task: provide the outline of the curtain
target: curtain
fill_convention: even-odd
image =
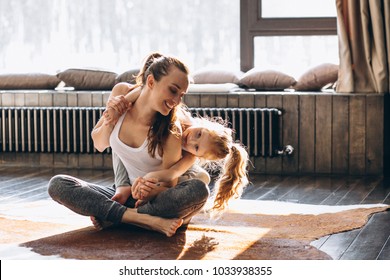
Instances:
[[[357,93],[384,93],[389,92],[390,86],[389,78],[390,64],[390,0],[336,0],[339,50],[340,67],[336,92]]]

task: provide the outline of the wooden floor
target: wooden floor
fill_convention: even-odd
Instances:
[[[323,205],[344,205],[381,203],[390,204],[390,178],[374,177],[339,177],[317,176],[288,176],[250,175],[251,183],[246,189],[243,195],[244,199],[287,201],[297,203]],[[342,233],[326,236],[311,244],[330,255],[333,259],[390,260],[390,210],[372,215],[368,222],[363,228]],[[7,167],[0,167],[0,203],[18,203],[48,199],[47,184],[50,178],[56,174],[64,173],[79,177],[87,181],[105,185],[110,185],[113,181],[112,171],[90,170],[71,170]]]

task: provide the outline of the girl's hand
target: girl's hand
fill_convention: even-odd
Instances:
[[[104,121],[104,125],[110,125],[115,126],[119,118],[120,114],[112,107],[108,107],[103,113]]]
[[[127,101],[124,97],[125,96],[113,96],[115,97],[110,97],[108,101],[107,102],[107,106],[105,111],[103,112],[104,120],[105,125],[110,125],[115,126],[120,116],[126,111],[132,108],[132,103]]]
[[[155,178],[147,178],[147,179],[139,177],[140,178],[137,178],[133,184],[132,188],[132,192],[133,198],[138,199],[145,200],[147,201],[152,199],[165,188],[161,186],[161,183]]]
[[[132,103],[128,101],[127,100],[124,95],[119,95],[121,96],[111,96],[108,100],[106,104],[106,108],[112,108],[120,115],[124,114],[123,113],[131,108]]]

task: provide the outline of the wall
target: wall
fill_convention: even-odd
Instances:
[[[384,149],[384,95],[378,94],[353,94],[313,93],[271,92],[267,93],[231,93],[227,95],[221,94],[192,94],[185,96],[185,103],[190,107],[276,107],[283,110],[283,116],[280,124],[281,128],[280,135],[282,145],[291,144],[295,149],[293,156],[270,158],[251,158],[254,165],[252,171],[269,174],[339,174],[362,175],[377,175],[383,173],[384,163],[383,155]]]
[[[292,156],[269,158],[251,158],[253,166],[250,171],[268,174],[339,174],[362,175],[382,175],[385,167],[384,153],[390,154],[383,142],[387,134],[384,123],[385,107],[385,94],[350,94],[271,92],[262,93],[256,92],[237,93],[187,93],[183,101],[190,107],[276,107],[284,111],[280,123],[280,136],[282,145],[292,145],[295,149]],[[0,91],[0,106],[104,106],[110,92],[83,92],[27,91]],[[57,167],[98,168],[111,168],[111,156],[107,154],[52,154],[2,153],[0,157],[0,164],[21,166],[22,165]]]

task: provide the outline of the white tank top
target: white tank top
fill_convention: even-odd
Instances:
[[[148,152],[148,144],[147,137],[141,146],[136,148],[131,147],[122,142],[119,138],[119,132],[126,114],[123,114],[119,119],[112,132],[110,136],[110,144],[112,151],[116,153],[121,160],[125,167],[127,171],[131,184],[132,184],[137,177],[142,177],[148,173],[154,171],[160,170],[162,165],[162,160],[160,156],[156,153],[156,159],[151,157]]]

